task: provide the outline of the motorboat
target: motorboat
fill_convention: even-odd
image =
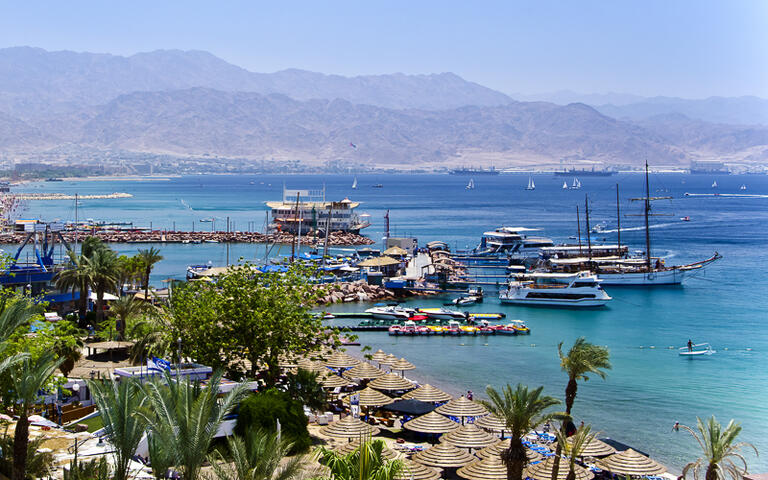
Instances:
[[[451,301],[451,304],[458,305],[472,305],[482,301],[482,297],[478,297],[470,295],[464,296],[456,298]]]
[[[447,308],[420,308],[417,312],[427,315],[431,319],[445,320],[462,319],[466,317],[465,313],[459,311],[446,309]]]
[[[713,349],[709,343],[701,343],[699,344],[692,344],[690,348],[687,346],[679,348],[679,355],[682,356],[693,357],[704,356],[708,356],[717,352]]]
[[[688,216],[683,216],[685,217],[681,217],[680,220],[683,221],[687,222],[690,221],[690,217]]]
[[[519,227],[500,227],[492,231],[484,232],[481,238],[481,243],[474,250],[467,252],[468,256],[489,256],[493,257],[504,256],[521,258],[525,259],[537,257],[542,248],[554,246],[554,242],[549,238],[529,235],[530,232],[538,231],[538,229]]]
[[[600,286],[601,279],[587,270],[575,273],[540,273],[536,272],[514,275],[505,290],[501,291],[499,298],[502,303],[520,305],[582,307],[600,307],[606,305],[612,298]]]
[[[384,306],[375,306],[365,310],[366,313],[370,313],[374,318],[386,320],[407,320],[416,313],[415,310],[398,306],[382,305]]]
[[[525,335],[530,334],[530,330],[525,323],[521,320],[512,320],[508,327],[515,331],[515,333],[519,335],[521,334]]]

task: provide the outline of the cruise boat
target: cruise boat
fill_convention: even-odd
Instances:
[[[484,232],[479,245],[472,251],[467,253],[471,256],[506,256],[528,258],[538,257],[541,248],[554,246],[554,242],[550,238],[542,237],[528,236],[529,232],[534,232],[539,230],[537,229],[518,227],[500,227],[493,231]]]
[[[514,275],[507,288],[500,293],[500,302],[508,304],[550,306],[585,307],[598,307],[603,306],[612,299],[600,286],[601,280],[595,275],[587,271],[575,273],[530,273]]]
[[[408,320],[415,312],[415,310],[398,306],[376,306],[365,310],[366,313],[370,313],[374,318],[386,320]]]

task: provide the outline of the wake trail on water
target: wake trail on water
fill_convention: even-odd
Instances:
[[[195,211],[194,210],[184,199],[180,199],[180,203],[186,208],[191,211]]]
[[[700,194],[694,193],[689,193],[687,192],[683,195],[686,197],[720,197],[743,198],[768,198],[768,195],[762,194],[747,194],[713,193]]]
[[[649,225],[649,229],[661,228],[676,225],[679,223],[661,223],[659,224]],[[645,226],[639,226],[637,227],[620,228],[622,232],[631,231],[638,231],[645,230]],[[605,233],[617,233],[619,229],[606,229],[608,230],[603,230],[593,235]]]

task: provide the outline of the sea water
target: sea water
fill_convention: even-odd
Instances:
[[[763,455],[750,458],[751,471],[768,471],[768,417],[765,406],[768,395],[768,251],[768,198],[756,196],[768,194],[768,176],[730,176],[651,174],[651,196],[673,198],[654,201],[651,222],[651,249],[670,265],[698,261],[718,252],[725,257],[678,287],[605,287],[614,300],[605,308],[585,311],[500,305],[492,295],[469,311],[503,311],[509,319],[523,319],[532,330],[531,336],[425,337],[391,337],[383,332],[360,333],[360,343],[407,358],[418,367],[411,375],[457,394],[472,390],[479,397],[487,385],[496,387],[521,382],[533,387],[543,385],[546,393],[562,399],[567,380],[558,363],[557,344],[562,341],[566,350],[579,335],[610,349],[613,367],[604,381],[595,375],[580,383],[573,414],[602,434],[628,443],[677,470],[697,456],[696,445],[686,432],[672,432],[674,422],[695,426],[696,417],[715,415],[723,424],[733,417],[745,427],[740,439],[754,443]],[[562,189],[564,179],[570,186],[574,179],[546,174],[533,175],[537,189],[526,192],[528,174],[474,177],[476,189],[465,189],[470,177],[443,175],[358,175],[358,189],[352,190],[353,175],[299,176],[190,176],[148,181],[73,181],[26,184],[15,189],[28,192],[95,193],[128,192],[135,196],[128,199],[82,200],[77,212],[80,220],[130,221],[139,226],[185,230],[210,230],[214,224],[199,220],[214,218],[217,230],[225,229],[227,216],[234,230],[263,230],[266,217],[265,201],[281,199],[283,188],[324,188],[328,199],[361,201],[358,213],[369,213],[373,225],[363,232],[378,242],[384,234],[384,214],[389,211],[392,236],[416,236],[422,245],[431,240],[446,240],[453,250],[476,246],[482,232],[504,225],[537,228],[557,242],[575,242],[568,238],[577,234],[576,207],[579,211],[583,238],[585,197],[589,198],[590,224],[605,223],[605,233],[592,236],[595,242],[616,243],[616,187],[618,183],[622,243],[642,252],[646,247],[641,202],[629,200],[644,196],[644,177],[639,174],[619,174],[609,177],[579,177],[582,189]],[[157,265],[152,275],[155,284],[168,277],[183,278],[187,264],[225,265],[228,248],[222,244],[158,244],[165,259]],[[74,221],[74,201],[29,201],[22,217]],[[682,358],[676,351],[688,341],[709,342],[718,353],[705,358]],[[263,260],[264,246],[237,244],[229,246],[229,259]],[[410,305],[439,306],[450,297],[409,300]],[[362,311],[366,305],[349,304],[330,307],[333,311]],[[756,197],[684,196],[686,192],[702,194],[750,194]],[[118,251],[130,253],[145,245],[114,245]],[[290,255],[290,247],[276,247],[271,254]]]

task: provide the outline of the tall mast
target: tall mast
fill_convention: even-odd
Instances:
[[[580,225],[579,208],[577,204],[576,208],[577,222],[577,232],[578,238],[579,252],[580,256],[582,252],[582,247],[580,229]]]
[[[621,236],[620,213],[619,189],[619,184],[617,182],[616,187],[616,200],[617,222],[617,231],[618,239],[617,241],[619,256],[621,251]]]
[[[298,221],[297,238],[297,254],[300,255],[301,239],[301,234],[303,219],[303,208],[299,204],[299,200],[300,196],[297,192],[297,214],[299,217]]]
[[[296,249],[296,236],[294,236],[292,240],[291,247],[292,247],[291,252],[291,262],[293,263],[295,259]],[[297,194],[295,212],[294,220],[296,220],[298,217],[299,199],[299,195],[297,191]]]
[[[646,159],[645,166],[645,207],[644,211],[645,223],[646,249],[646,266],[649,272],[651,272],[651,251],[649,225],[650,202],[649,185],[649,181],[648,164]]]
[[[328,244],[330,231],[331,227],[332,213],[332,202],[328,208],[328,216],[327,220],[326,225],[324,248],[322,264],[325,266],[326,258],[328,251]]]
[[[585,210],[586,228],[586,232],[588,247],[588,257],[591,263],[592,258],[591,243],[591,236],[589,220],[589,216],[588,197],[589,196],[585,195]]]
[[[77,253],[78,241],[78,227],[79,229],[78,220],[78,193],[75,193],[75,232],[74,251],[76,255]]]

